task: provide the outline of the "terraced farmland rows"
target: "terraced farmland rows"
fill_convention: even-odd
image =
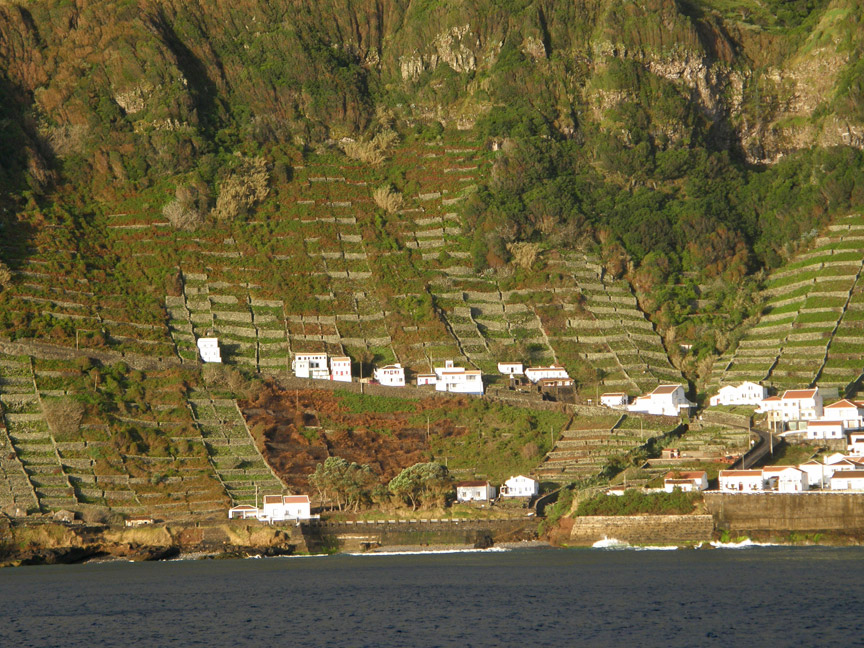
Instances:
[[[579,480],[598,475],[612,458],[618,457],[647,443],[651,438],[663,435],[677,426],[677,421],[663,418],[644,418],[622,415],[616,419],[612,417],[577,417],[568,429],[563,431],[561,436],[535,473],[540,479],[564,482]]]
[[[281,493],[284,486],[272,473],[255,446],[235,401],[228,399],[215,398],[210,394],[197,394],[189,399],[189,406],[202,435],[212,464],[234,505],[242,503],[255,503],[256,489],[261,495]]]
[[[736,347],[716,362],[709,380],[709,387],[749,380],[783,389],[814,384],[824,387],[836,387],[843,391],[858,378],[864,368],[861,358],[859,339],[864,319],[864,286],[861,282],[864,242],[864,216],[854,215],[835,222],[816,242],[813,250],[798,255],[781,270],[771,275],[763,292],[766,299],[766,309],[758,324],[748,331]]]

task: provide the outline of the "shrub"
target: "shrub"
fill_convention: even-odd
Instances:
[[[402,206],[403,202],[403,198],[402,194],[396,191],[389,185],[378,187],[373,193],[373,199],[377,205],[388,213],[393,213],[399,210]]]
[[[78,432],[85,410],[83,405],[79,402],[67,398],[47,400],[43,402],[43,414],[53,434],[57,437],[67,438]]]
[[[0,290],[9,287],[13,276],[11,271],[8,267],[4,262],[0,261]]]
[[[264,158],[259,157],[254,158],[241,158],[241,163],[222,181],[214,212],[215,219],[222,221],[230,220],[246,213],[251,206],[265,198],[269,192],[269,175]]]
[[[178,186],[175,192],[175,199],[164,206],[162,212],[172,226],[185,231],[194,231],[203,223],[206,206],[206,199],[193,187]],[[201,207],[204,202],[204,208]]]

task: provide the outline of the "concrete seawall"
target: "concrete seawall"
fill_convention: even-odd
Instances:
[[[790,494],[771,493],[753,494],[736,494],[712,492],[705,494],[706,506],[714,518],[717,529],[742,532],[759,532],[776,533],[833,531],[849,533],[864,533],[864,493],[812,493]]]
[[[631,544],[648,545],[674,545],[711,540],[714,527],[714,521],[712,515],[648,515],[644,516],[587,516],[575,518],[570,537],[570,543],[576,545],[591,545],[605,538],[620,540]]]

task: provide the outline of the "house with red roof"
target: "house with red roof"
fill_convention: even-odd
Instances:
[[[628,411],[653,415],[677,417],[682,413],[689,414],[690,409],[696,405],[688,400],[684,389],[681,384],[675,385],[669,384],[659,386],[647,395],[638,397],[628,407]]]
[[[671,471],[664,476],[664,490],[670,493],[677,489],[684,492],[703,491],[708,489],[708,480],[706,471]]]
[[[782,422],[795,421],[806,421],[823,418],[823,400],[818,388],[808,388],[806,389],[795,389],[785,391],[782,396],[769,397],[762,400],[756,413],[764,413],[768,414],[769,421],[778,421]]]
[[[458,502],[471,502],[475,501],[486,502],[495,498],[496,490],[488,481],[476,480],[471,481],[464,481],[456,483],[456,496]]]
[[[721,470],[718,478],[720,491],[731,492],[761,492],[765,490],[765,482],[762,470],[756,469],[754,470]]]

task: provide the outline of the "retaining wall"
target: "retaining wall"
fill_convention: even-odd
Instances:
[[[835,531],[853,532],[864,531],[864,493],[816,492],[795,494],[765,493],[750,494],[710,492],[705,494],[705,503],[716,522],[717,528],[743,532],[768,532],[773,533]]]
[[[711,515],[648,515],[646,516],[587,516],[575,518],[570,537],[570,543],[577,545],[591,545],[604,538],[615,539],[632,544],[647,545],[674,545],[711,540],[715,522]]]

